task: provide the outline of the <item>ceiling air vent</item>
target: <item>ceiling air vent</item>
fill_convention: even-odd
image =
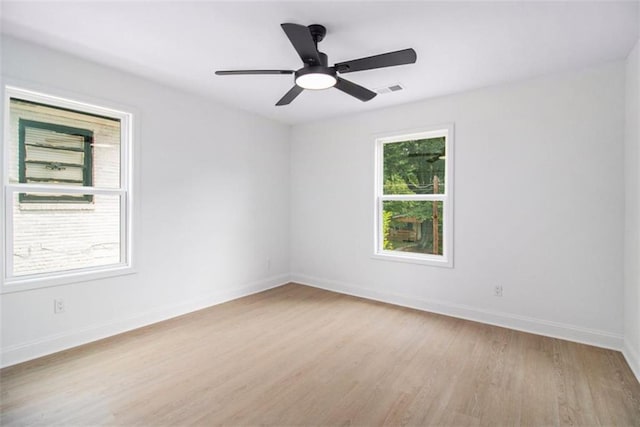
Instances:
[[[399,91],[404,90],[404,88],[400,83],[397,83],[383,87],[375,89],[374,89],[376,93],[381,94],[386,94]]]

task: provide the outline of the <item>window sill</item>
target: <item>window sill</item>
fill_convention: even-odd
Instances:
[[[386,251],[371,255],[371,258],[386,261],[407,263],[448,268],[453,268],[453,263],[452,259],[439,256],[414,255],[410,255],[407,253],[400,254],[396,252]]]
[[[80,270],[69,272],[51,273],[41,276],[32,276],[13,278],[9,279],[5,278],[1,289],[0,294],[5,294],[58,286],[66,285],[75,283],[102,279],[133,274],[137,273],[132,267],[123,265],[124,266],[113,266]]]

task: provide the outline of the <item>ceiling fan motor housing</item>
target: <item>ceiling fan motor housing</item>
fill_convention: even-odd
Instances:
[[[328,66],[328,57],[325,53],[317,51],[320,62],[318,63],[314,60],[304,61],[304,67],[295,72],[295,80],[296,84],[306,89],[317,89],[315,90],[325,89],[334,86],[337,81],[337,74],[335,68]],[[320,25],[311,25],[309,28],[316,44],[324,37],[324,27]],[[316,33],[312,27],[320,27],[320,29],[315,29]]]
[[[295,72],[295,77],[296,79],[302,76],[309,74],[324,74],[336,77],[336,72],[333,68],[324,66],[318,66],[312,65],[310,66],[306,66],[300,69]]]
[[[320,65],[323,66],[327,67],[328,65],[328,57],[325,53],[318,51],[317,52],[317,58],[311,58],[313,57],[306,58],[303,60],[304,66]]]

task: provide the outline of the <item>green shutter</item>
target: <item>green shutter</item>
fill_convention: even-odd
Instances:
[[[92,186],[93,178],[92,158],[93,154],[93,131],[57,124],[19,119],[19,143],[18,152],[19,168],[19,183],[54,183],[69,184],[81,186]],[[93,201],[93,195],[41,195],[26,193],[20,193],[19,197],[20,203],[89,203]]]

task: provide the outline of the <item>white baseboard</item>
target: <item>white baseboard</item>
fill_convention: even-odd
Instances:
[[[226,290],[209,295],[203,298],[166,306],[134,316],[105,323],[92,325],[88,327],[50,336],[31,342],[23,343],[2,349],[0,357],[0,367],[6,367],[108,337],[202,309],[273,288],[289,283],[289,274],[283,274],[247,284],[241,287]]]
[[[411,308],[455,317],[545,336],[621,351],[623,347],[623,339],[622,335],[550,321],[489,310],[481,309],[469,306],[433,300],[419,299],[389,292],[381,292],[342,282],[293,273],[290,278],[292,282],[359,297]]]
[[[626,339],[624,345],[622,352],[628,364],[640,383],[640,356],[638,352],[634,349],[632,347]]]

